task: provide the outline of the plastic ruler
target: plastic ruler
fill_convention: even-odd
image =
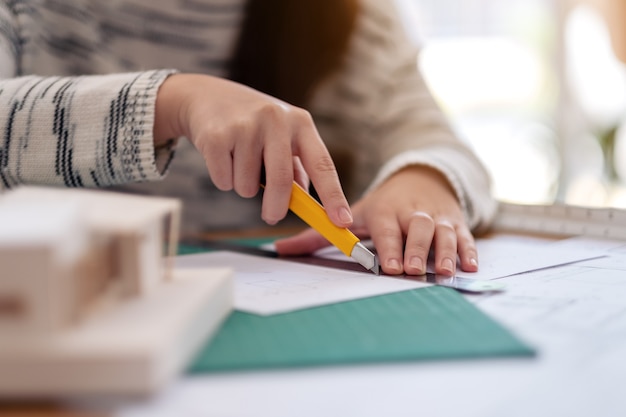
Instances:
[[[626,239],[626,210],[615,208],[593,208],[560,204],[544,205],[524,205],[505,203],[500,203],[499,211],[493,224],[495,231],[524,232],[565,236],[574,236],[578,235],[619,239]]]

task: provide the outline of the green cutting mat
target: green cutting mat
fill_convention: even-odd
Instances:
[[[218,371],[367,362],[385,362],[415,360],[436,360],[462,358],[515,356],[532,356],[534,351],[454,291],[447,288],[434,286],[270,316],[262,316],[234,311],[213,340],[203,348],[189,369],[191,373]]]

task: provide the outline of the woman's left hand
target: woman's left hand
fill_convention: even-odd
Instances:
[[[421,166],[412,166],[399,171],[355,204],[352,208],[354,220],[351,230],[361,239],[371,238],[377,250],[381,267],[384,273],[394,275],[400,274],[421,275],[425,273],[429,253],[433,248],[435,257],[435,273],[454,276],[458,258],[462,270],[470,272],[478,270],[477,253],[474,238],[465,222],[461,208],[453,190],[444,176],[432,168]],[[299,255],[312,252],[328,245],[330,243],[312,228],[297,235],[276,241],[276,249],[280,255]]]

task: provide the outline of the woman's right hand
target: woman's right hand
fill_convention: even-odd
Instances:
[[[266,181],[262,207],[262,219],[269,224],[275,224],[287,214],[293,179],[309,176],[332,222],[339,227],[349,227],[352,223],[352,214],[342,190],[334,164],[308,112],[246,86],[220,78],[196,74],[174,74],[167,78],[160,87],[157,98],[154,127],[154,141],[156,146],[170,139],[184,136],[189,138],[205,159],[211,179],[218,189],[226,191],[234,189],[240,196],[248,198],[254,196],[259,191],[261,170],[265,168]]]

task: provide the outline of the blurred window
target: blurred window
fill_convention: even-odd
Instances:
[[[488,168],[494,180],[494,192],[499,200],[523,203],[548,203],[558,200],[584,205],[620,205],[620,183],[626,182],[626,127],[619,129],[619,121],[626,120],[626,80],[624,68],[612,55],[606,30],[592,9],[564,0],[398,0],[409,32],[422,47],[418,63],[436,99],[447,113],[459,134],[471,144]]]

